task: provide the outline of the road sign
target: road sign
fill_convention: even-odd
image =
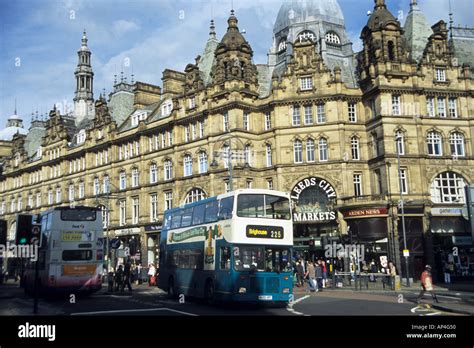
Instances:
[[[403,252],[403,256],[405,257],[409,257],[410,255],[409,254],[409,250],[408,249],[404,249]]]
[[[118,249],[120,247],[121,243],[120,239],[119,238],[115,238],[110,241],[110,247],[113,249]]]

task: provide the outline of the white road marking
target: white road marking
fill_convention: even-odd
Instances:
[[[306,295],[296,300],[291,302],[287,307],[287,310],[293,314],[300,315],[305,315],[304,313],[298,312],[293,309],[293,305],[302,301],[312,296],[308,295]]]
[[[99,311],[89,312],[85,312],[71,313],[71,315],[77,316],[86,315],[105,314],[120,313],[141,312],[162,311],[169,311],[185,315],[192,316],[198,316],[198,315],[168,308],[151,308],[147,309],[140,309],[118,310]]]
[[[434,313],[430,313],[426,314],[427,316],[440,315],[441,315],[441,312],[432,312]]]
[[[458,300],[460,301],[461,299],[457,297],[448,296],[444,295],[437,295],[437,297],[447,298],[451,299]]]

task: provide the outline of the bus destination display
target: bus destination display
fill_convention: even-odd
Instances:
[[[284,231],[282,227],[274,226],[260,226],[248,225],[246,229],[246,236],[249,238],[260,238],[279,239],[283,239],[284,237]]]

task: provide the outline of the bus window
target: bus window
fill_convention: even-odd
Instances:
[[[42,216],[41,225],[41,229],[42,233],[45,233],[47,229],[47,226],[48,214]]]
[[[281,248],[266,248],[265,253],[265,272],[291,272],[291,264],[289,263],[290,253],[289,249]]]
[[[172,217],[171,228],[173,229],[180,228],[181,226],[181,214],[177,214]]]
[[[230,270],[230,264],[231,260],[230,249],[229,247],[221,247],[220,250],[220,269],[223,270]]]
[[[79,209],[73,209],[61,210],[61,220],[66,221],[95,221],[96,219],[96,210],[90,209],[83,209],[77,208]]]
[[[202,251],[203,250],[197,249],[193,250],[190,250],[190,252],[189,265],[191,269],[200,270],[202,270],[203,266],[203,262]]]
[[[233,204],[233,198],[235,197],[231,196],[233,197],[228,197],[221,200],[220,203],[219,214],[218,219],[220,220],[224,220],[232,218]]]
[[[205,223],[209,223],[217,221],[218,209],[218,202],[217,200],[206,204],[205,207],[206,207],[205,218]]]
[[[264,217],[265,214],[264,209],[264,194],[244,194],[238,196],[237,211],[237,215],[240,217]]]
[[[206,209],[206,205],[202,204],[201,205],[195,206],[194,209],[193,216],[193,220],[192,224],[194,225],[198,225],[203,223],[204,221],[204,217]]]
[[[234,267],[236,271],[247,271],[251,270],[258,271],[264,271],[264,247],[239,246],[234,248]]]
[[[187,227],[191,225],[192,223],[193,212],[193,208],[187,208],[189,209],[185,209],[183,212],[181,223],[181,227]]]
[[[172,216],[168,214],[168,215],[165,216],[164,221],[164,229],[169,229],[171,226],[171,220]]]
[[[178,268],[184,269],[189,268],[189,252],[186,251],[188,250],[180,250],[176,252],[179,254],[178,259]]]
[[[92,250],[64,250],[62,254],[62,257],[64,261],[80,261],[91,260],[92,258]]]
[[[290,214],[289,199],[284,197],[280,197],[271,195],[265,195],[265,214],[267,218],[280,219],[290,220]]]
[[[50,214],[47,214],[47,221],[46,230],[50,231],[51,229],[52,222],[53,218],[53,214],[52,213],[48,213]]]

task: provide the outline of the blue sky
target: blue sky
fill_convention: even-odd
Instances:
[[[47,113],[55,103],[71,104],[75,86],[74,72],[83,29],[87,30],[94,72],[94,96],[97,97],[104,87],[108,94],[113,86],[114,73],[120,74],[121,69],[129,79],[133,70],[136,80],[161,85],[162,72],[166,67],[181,71],[201,53],[208,37],[210,16],[215,19],[217,35],[220,39],[225,31],[232,0],[18,0],[10,1],[2,0],[0,16],[0,127],[4,126],[8,117],[12,114],[16,97],[18,111],[28,127],[32,110]],[[268,50],[272,43],[272,30],[279,8],[284,0],[233,0],[240,29],[246,29],[246,37],[253,49],[255,63],[266,63]],[[367,20],[367,11],[373,9],[374,0],[338,0],[346,18],[346,27],[356,50],[360,49],[359,35]],[[417,0],[431,25],[441,19],[448,21],[449,6],[447,0]],[[472,11],[473,0],[451,0],[456,24],[474,26]],[[411,0],[386,0],[389,9],[397,16],[400,10],[406,16]]]

